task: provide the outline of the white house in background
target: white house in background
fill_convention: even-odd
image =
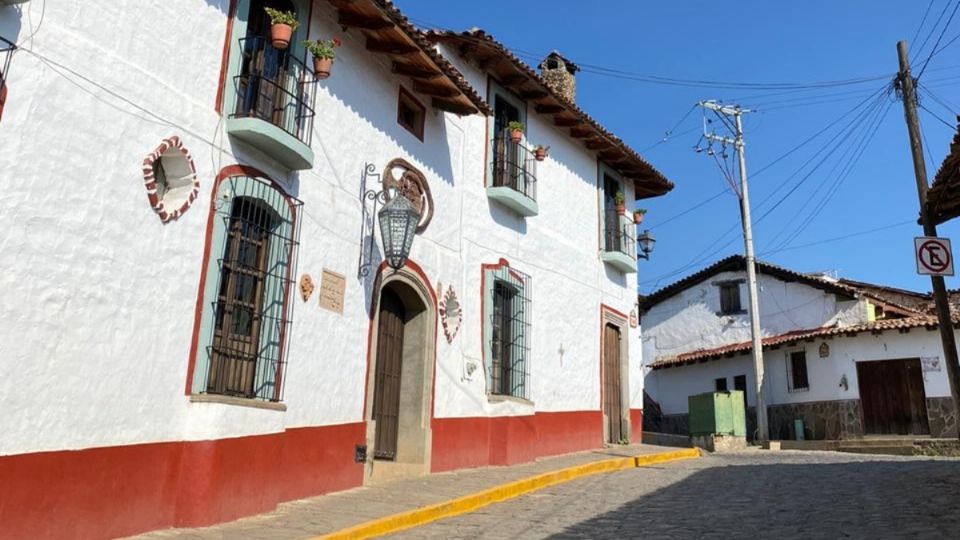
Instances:
[[[633,220],[614,211],[614,194],[624,192],[627,201],[666,194],[673,184],[574,103],[575,65],[553,53],[537,73],[487,36],[474,33],[424,36],[387,0],[180,0],[119,9],[113,1],[94,0],[77,3],[47,2],[38,28],[39,3],[0,4],[0,36],[22,45],[22,51],[0,47],[4,100],[0,123],[1,243],[0,304],[0,537],[109,538],[172,526],[202,526],[270,510],[278,503],[399,476],[518,462],[639,438],[643,388],[636,310],[636,244]],[[409,258],[397,271],[383,262],[379,191],[420,215]],[[303,39],[342,39],[330,78],[317,80]],[[294,11],[300,23],[287,50],[273,48],[264,7]],[[524,140],[514,145],[503,130],[510,120],[526,124]],[[544,161],[536,161],[535,144],[550,148]]]
[[[802,420],[805,439],[843,439],[879,434],[911,434],[941,437],[956,436],[956,415],[949,389],[935,317],[930,314],[928,295],[860,282],[799,273],[759,261],[757,267],[765,376],[764,395],[768,406],[769,436],[773,439],[797,439],[796,420]],[[755,396],[744,257],[734,255],[641,299],[646,400],[644,430],[685,435],[688,428],[687,396],[718,390],[744,390],[748,408],[748,434],[755,431]]]

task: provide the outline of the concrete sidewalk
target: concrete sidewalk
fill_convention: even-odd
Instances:
[[[361,487],[341,492],[281,504],[275,511],[215,526],[198,529],[172,529],[157,531],[134,537],[142,540],[174,538],[189,540],[235,539],[276,540],[302,539],[335,532],[385,517],[456,499],[516,481],[549,472],[619,458],[673,452],[675,448],[646,445],[628,445],[540,459],[530,463],[501,467],[487,467],[435,474],[417,478],[399,480],[381,485]]]

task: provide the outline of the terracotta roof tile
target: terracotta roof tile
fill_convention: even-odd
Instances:
[[[940,224],[956,217],[960,216],[960,116],[957,116],[958,129],[950,145],[950,150],[936,174],[932,185],[927,194],[927,198],[930,209],[930,216],[935,224]]]

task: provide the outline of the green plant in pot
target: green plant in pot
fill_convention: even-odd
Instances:
[[[534,156],[537,161],[544,161],[548,154],[549,146],[537,145],[534,149]]]
[[[325,79],[330,76],[333,63],[335,56],[335,49],[341,46],[343,42],[338,38],[335,37],[328,40],[310,40],[304,41],[304,45],[308,51],[312,54],[314,62],[314,70],[315,76],[319,79]]]
[[[510,121],[507,125],[507,130],[509,131],[511,143],[512,142],[516,144],[521,142],[524,132],[525,126],[522,122],[516,121]]]
[[[263,8],[271,20],[271,40],[273,47],[279,50],[286,50],[289,46],[293,33],[299,25],[295,12],[289,11],[283,11],[268,7]]]
[[[626,211],[625,204],[625,196],[623,192],[617,192],[614,196],[614,201],[617,213],[620,215],[625,215]]]
[[[647,211],[646,209],[636,209],[633,213],[634,223],[638,225],[642,223],[644,218]]]

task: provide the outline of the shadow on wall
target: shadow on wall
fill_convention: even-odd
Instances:
[[[231,0],[205,0],[206,4],[217,9],[226,15],[230,9]]]
[[[783,454],[776,454],[777,463],[762,465],[756,461],[771,459],[772,455],[736,456],[736,460],[754,462],[741,465],[716,466],[690,474],[681,480],[630,501],[616,509],[568,527],[553,538],[697,538],[757,537],[766,538],[824,538],[955,537],[960,518],[953,507],[960,496],[960,461],[902,460],[816,464],[817,454]],[[669,481],[684,473],[680,471],[663,474],[641,468],[618,474],[636,474],[637,485]]]

